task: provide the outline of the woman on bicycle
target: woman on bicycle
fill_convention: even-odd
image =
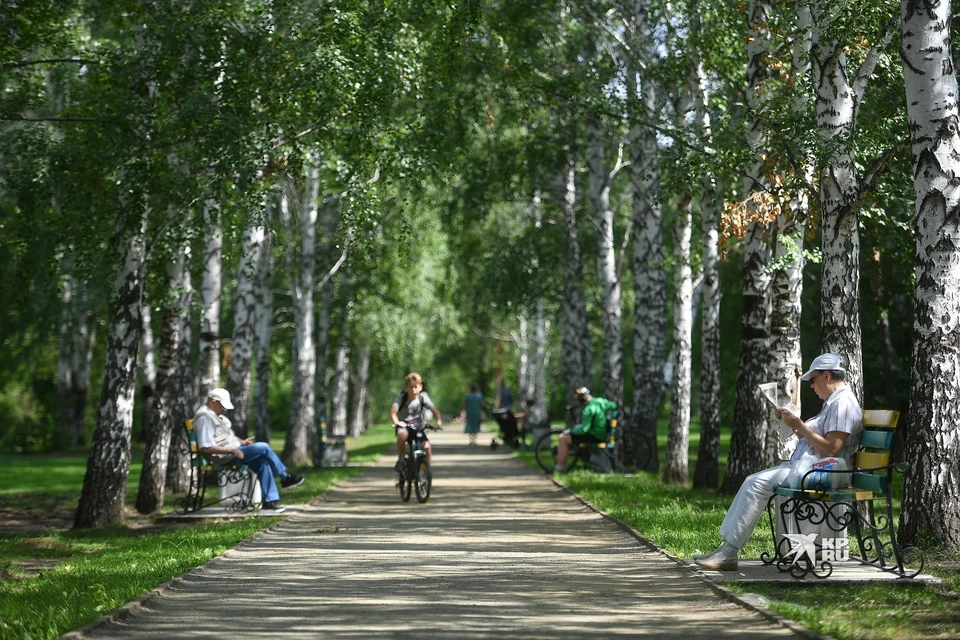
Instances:
[[[404,449],[409,437],[420,437],[423,441],[421,447],[426,452],[428,465],[431,461],[432,451],[424,431],[419,431],[406,425],[406,422],[416,422],[422,426],[425,412],[429,410],[433,414],[437,428],[442,427],[442,420],[441,415],[423,388],[422,378],[418,373],[412,372],[405,377],[405,389],[396,398],[391,407],[391,418],[396,430],[396,446],[398,457],[395,470],[399,472],[402,468]]]
[[[606,436],[607,412],[618,408],[615,402],[599,397],[593,397],[587,387],[581,387],[576,390],[576,397],[579,403],[584,405],[582,415],[581,424],[571,429],[564,430],[559,437],[555,472],[562,472],[566,470],[566,463],[569,450],[573,443],[587,442],[589,443],[602,442]]]

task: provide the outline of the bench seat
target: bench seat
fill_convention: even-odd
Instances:
[[[199,452],[192,419],[187,419],[184,425],[189,445],[190,467],[187,493],[174,502],[175,513],[183,514],[196,512],[206,507],[222,505],[226,511],[239,513],[252,511],[261,505],[255,498],[258,480],[255,474],[247,465],[240,463],[214,464]],[[208,479],[215,474],[216,498],[207,499],[206,492],[208,487],[214,488]]]
[[[850,487],[829,490],[822,486],[802,489],[778,487],[768,503],[767,510],[774,538],[774,554],[763,553],[762,560],[768,564],[776,563],[779,569],[798,578],[811,574],[826,579],[833,571],[832,561],[844,560],[848,550],[850,558],[911,579],[922,571],[924,560],[922,552],[914,547],[904,547],[897,541],[892,492],[894,471],[904,472],[907,465],[891,463],[891,449],[894,431],[899,419],[899,412],[887,410],[865,410],[858,451],[854,455],[853,471],[818,471],[809,473],[844,473],[850,476]],[[783,533],[817,534],[817,561],[813,562],[809,557],[797,558],[792,543]],[[807,474],[799,484],[808,487]],[[847,533],[854,539],[848,543]]]

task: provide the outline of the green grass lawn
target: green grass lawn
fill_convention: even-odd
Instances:
[[[925,549],[927,562],[924,571],[944,579],[946,583],[941,587],[906,584],[877,583],[854,586],[807,583],[797,585],[774,583],[727,586],[740,593],[757,593],[770,601],[769,608],[815,631],[833,636],[841,640],[939,638],[960,638],[960,555]],[[577,470],[557,477],[560,481],[599,508],[630,525],[654,542],[679,558],[690,558],[699,553],[712,551],[720,542],[718,530],[732,497],[665,483],[655,474],[641,473],[631,476],[598,475],[588,471]],[[769,523],[764,516],[742,555],[755,558],[773,548]],[[699,438],[699,424],[691,424],[691,449],[690,473],[692,477]],[[658,440],[662,466],[666,442],[667,423],[661,420]],[[725,432],[721,440],[721,471],[725,466],[730,434]],[[517,455],[536,468],[532,453],[521,451]]]
[[[243,539],[278,520],[275,518],[250,518],[213,523],[185,524],[164,524],[138,523],[138,527],[113,530],[51,531],[40,533],[22,531],[0,532],[0,638],[55,638],[125,604],[136,597],[226,551]],[[86,451],[76,451],[60,455],[0,455],[0,514],[48,514],[52,511],[73,518],[86,467]],[[338,482],[362,471],[360,467],[304,468],[305,484],[283,493],[283,504],[306,503]],[[351,463],[373,462],[394,440],[393,429],[383,424],[346,443]],[[143,452],[135,450],[126,495],[126,509],[132,513]],[[277,451],[282,450],[283,440],[274,439],[270,445]],[[165,511],[169,511],[174,496],[169,497]]]

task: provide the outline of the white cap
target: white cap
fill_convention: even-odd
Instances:
[[[223,388],[214,388],[208,392],[208,398],[217,400],[225,409],[230,410],[234,408],[234,406],[231,401],[229,392]]]
[[[842,360],[839,356],[829,353],[824,353],[814,359],[806,373],[802,375],[800,379],[804,381],[809,381],[813,373],[817,371],[845,371]]]

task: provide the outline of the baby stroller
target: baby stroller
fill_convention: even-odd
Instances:
[[[499,427],[500,437],[494,437],[491,442],[491,449],[495,449],[501,444],[506,444],[513,448],[516,448],[525,444],[526,435],[524,429],[520,427],[518,419],[510,409],[506,408],[501,408],[492,410],[492,417]]]

